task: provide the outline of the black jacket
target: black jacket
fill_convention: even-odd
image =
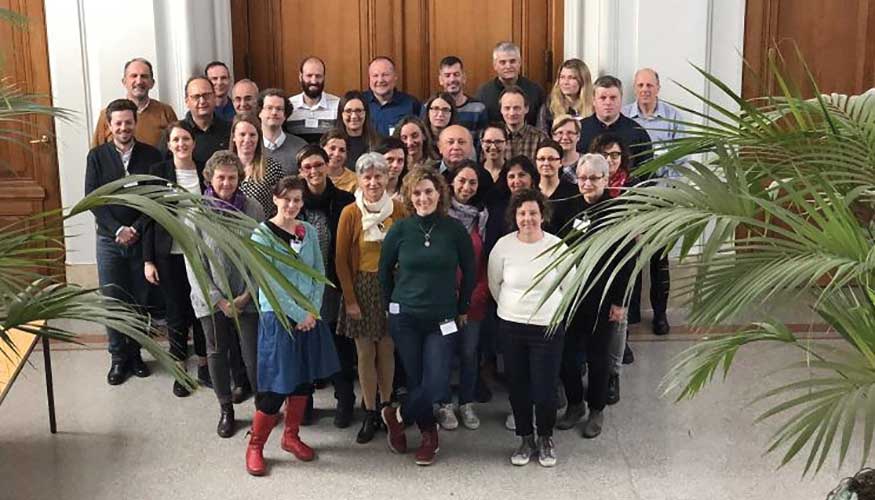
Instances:
[[[101,186],[126,176],[126,172],[120,156],[113,142],[108,142],[90,150],[87,159],[85,183],[85,194],[87,195]],[[144,233],[148,220],[143,214],[134,209],[116,205],[109,205],[93,209],[99,235],[115,238],[117,230],[123,226],[133,227],[141,237]],[[150,173],[152,165],[161,161],[162,157],[160,152],[152,146],[135,141],[127,171],[130,175],[146,175]]]
[[[158,259],[165,258],[170,255],[170,251],[172,247],[173,239],[167,231],[160,225],[149,219],[142,237],[143,245],[143,259],[147,262],[154,262]],[[175,162],[171,159],[154,164],[151,169],[150,174],[174,183],[177,182]],[[205,187],[202,175],[202,169],[197,172],[200,183],[201,194],[205,191]]]
[[[333,283],[337,283],[335,264],[337,230],[341,213],[346,206],[355,202],[354,195],[335,187],[330,179],[326,179],[326,187],[322,194],[318,195],[311,193],[309,189],[305,190],[303,198],[304,205],[298,218],[308,222],[306,215],[307,210],[321,211],[326,214],[331,235],[325,262],[326,277]]]

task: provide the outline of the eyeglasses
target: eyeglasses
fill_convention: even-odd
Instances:
[[[451,108],[443,107],[430,107],[429,110],[436,113],[441,114],[450,114],[451,112]]]
[[[623,153],[619,152],[613,151],[615,152],[606,152],[600,153],[607,159],[616,160],[621,158],[622,154]]]
[[[577,177],[578,181],[582,184],[584,184],[588,181],[593,184],[594,184],[604,179],[604,175],[592,175],[590,176],[579,176]]]
[[[507,142],[504,140],[483,140],[482,143],[485,147],[493,147],[501,145],[503,145]]]
[[[341,112],[345,115],[353,115],[353,114],[357,115],[361,115],[365,113],[364,109],[359,108],[357,109],[345,109]]]
[[[559,157],[537,157],[535,162],[557,162],[561,160],[561,158]]]
[[[206,93],[200,94],[192,94],[188,96],[192,101],[196,102],[200,100],[208,100],[213,98],[214,97],[214,93],[210,92]]]
[[[563,137],[574,137],[579,135],[579,133],[575,131],[559,131],[553,133],[554,136]]]

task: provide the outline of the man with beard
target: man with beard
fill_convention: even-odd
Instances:
[[[257,106],[262,127],[263,145],[265,154],[280,163],[285,175],[293,175],[298,173],[297,154],[308,142],[295,135],[283,131],[282,126],[291,112],[292,105],[286,94],[282,89],[270,88],[263,91],[258,97]]]
[[[143,58],[135,58],[125,63],[122,82],[126,90],[126,98],[137,105],[137,117],[134,136],[137,141],[156,146],[160,140],[167,125],[177,120],[176,114],[171,106],[149,97],[149,93],[155,83],[151,62]],[[112,140],[112,133],[106,118],[106,113],[100,113],[92,140],[92,148]]]
[[[454,98],[456,109],[456,123],[467,128],[474,137],[479,137],[480,133],[488,125],[488,116],[485,104],[465,94],[464,89],[466,78],[462,60],[455,56],[447,56],[440,61],[438,78],[439,84],[443,90]]]
[[[204,75],[213,85],[215,96],[215,114],[227,122],[231,122],[235,115],[235,110],[232,102],[229,96],[232,80],[230,71],[226,64],[220,61],[212,61],[205,66]]]
[[[97,230],[96,256],[99,281],[104,295],[138,306],[145,306],[148,290],[143,269],[142,247],[140,243],[147,219],[143,214],[133,209],[111,205],[93,209]],[[85,190],[86,195],[106,184],[130,175],[149,175],[151,166],[161,161],[161,155],[157,149],[136,139],[134,133],[138,118],[138,106],[132,100],[120,99],[111,102],[107,107],[104,114],[111,133],[110,141],[93,148],[88,154],[86,167]],[[106,380],[111,386],[123,383],[131,372],[139,378],[149,377],[150,371],[140,355],[140,344],[113,328],[107,328],[111,366]]]
[[[311,56],[304,59],[300,66],[299,77],[302,93],[293,96],[290,100],[293,109],[288,116],[287,130],[291,133],[300,137],[312,144],[318,144],[319,140],[324,133],[334,128],[339,100],[337,96],[324,92],[325,72],[324,62],[319,57]]]
[[[233,87],[231,92],[233,105],[235,110],[235,114],[252,113],[255,111],[255,106],[259,93],[258,86],[251,79],[241,79],[236,82]]]

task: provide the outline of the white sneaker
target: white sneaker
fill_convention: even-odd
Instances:
[[[473,403],[467,403],[459,406],[459,412],[461,417],[462,423],[467,429],[474,430],[479,428],[480,424],[480,420],[476,414],[474,408]]]
[[[505,421],[505,426],[508,430],[513,431],[517,430],[516,429],[515,419],[513,413],[509,413]]]
[[[442,404],[437,408],[436,417],[439,424],[444,430],[455,430],[459,424],[455,414],[455,405],[451,403]]]
[[[537,455],[536,444],[532,435],[522,437],[520,446],[511,457],[511,463],[516,466],[524,466],[528,464],[532,456]]]

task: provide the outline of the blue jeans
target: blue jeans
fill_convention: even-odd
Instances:
[[[148,285],[145,279],[141,247],[140,242],[128,247],[117,244],[113,238],[97,234],[96,253],[98,276],[100,286],[104,295],[141,308],[146,304],[148,293]],[[139,356],[140,344],[115,329],[107,328],[108,348],[114,362],[126,362],[134,356]]]
[[[423,319],[409,314],[389,314],[389,330],[406,372],[408,393],[407,401],[401,407],[401,417],[406,422],[416,422],[421,428],[428,429],[433,428],[436,423],[431,405],[438,402],[449,382],[449,351],[441,333],[439,321]],[[450,335],[459,335],[458,331]]]
[[[465,327],[460,332],[444,337],[450,362],[455,354],[459,355],[460,377],[459,396],[458,401],[460,405],[473,402],[479,374],[479,363],[478,348],[480,337],[481,321],[469,321]],[[451,403],[452,396],[448,383],[440,399],[441,403]]]

